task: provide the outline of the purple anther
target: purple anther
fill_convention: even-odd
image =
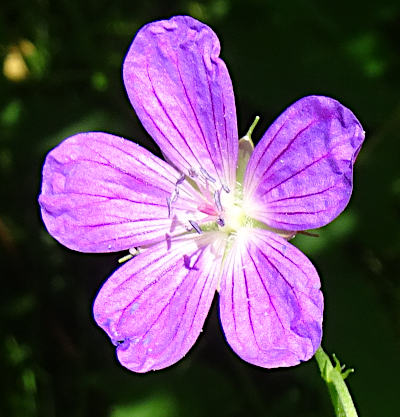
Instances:
[[[205,178],[213,183],[216,183],[215,177],[214,179],[205,169],[201,167],[200,170],[200,171]]]
[[[223,210],[221,202],[220,195],[221,191],[220,190],[216,190],[214,193],[214,201],[217,208],[220,213]]]
[[[183,183],[186,177],[185,174],[182,174],[178,179],[175,185],[177,186]]]
[[[223,218],[219,217],[216,219],[216,223],[221,227],[225,226],[225,222],[224,222]]]
[[[197,176],[197,175],[196,171],[192,168],[190,168],[188,173],[191,178],[196,178]]]
[[[195,231],[199,234],[203,233],[202,232],[201,228],[200,227],[195,221],[191,220],[189,220],[189,222]]]
[[[177,200],[179,193],[179,191],[176,187],[175,190],[172,192],[171,197],[171,203],[173,203]]]
[[[172,217],[171,216],[172,210],[172,206],[171,199],[168,195],[168,197],[166,197],[168,212],[168,218]]]

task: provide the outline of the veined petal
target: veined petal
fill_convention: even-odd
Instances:
[[[310,229],[325,225],[338,216],[348,203],[352,192],[353,165],[364,138],[364,132],[359,122],[350,110],[331,98],[316,96],[310,96],[299,100],[285,111],[266,132],[251,157],[245,174],[244,191],[245,199],[252,216],[271,227],[293,231]]]
[[[99,132],[77,134],[67,139],[49,153],[44,164],[42,188],[39,198],[43,220],[50,234],[64,245],[72,249],[84,252],[110,252],[124,250],[163,239],[168,234],[182,233],[185,229],[183,225],[168,217],[169,211],[167,200],[174,191],[181,174],[166,163],[141,147],[125,139]],[[181,183],[179,187],[179,197],[174,204],[175,213],[194,212],[201,197],[188,183]]]
[[[122,365],[135,372],[146,372],[150,370],[161,369],[173,364],[182,358],[192,346],[200,333],[211,304],[216,289],[220,271],[223,239],[218,232],[194,236],[183,236],[156,245],[129,261],[115,272],[102,287],[94,303],[94,317],[99,326],[103,328],[117,347],[117,354]]]
[[[261,367],[271,368],[295,365],[312,357],[320,344],[322,331],[323,298],[320,289],[320,282],[317,272],[307,257],[292,245],[272,232],[259,229],[253,229],[243,237],[238,236],[226,259],[221,279],[220,304],[220,317],[227,341],[238,355],[246,361]]]
[[[160,147],[166,158],[180,170],[185,173],[194,172],[199,176],[204,171],[222,184],[232,188],[235,183],[235,173],[237,160],[238,140],[235,101],[230,77],[224,62],[219,58],[220,46],[217,36],[208,26],[188,16],[177,16],[167,20],[154,22],[143,27],[136,36],[127,54],[123,68],[124,83],[131,102],[143,125]]]

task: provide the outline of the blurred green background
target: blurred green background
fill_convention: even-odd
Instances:
[[[100,416],[121,417],[222,416],[333,416],[328,395],[314,360],[290,369],[265,370],[246,364],[231,352],[220,329],[216,301],[199,341],[183,361],[167,370],[141,375],[128,372],[117,363],[111,343],[93,321],[91,307],[97,289],[116,267],[121,254],[85,255],[63,248],[48,235],[41,222],[37,201],[40,186],[42,165],[47,152],[67,136],[81,131],[102,130],[132,139],[154,151],[159,152],[138,121],[126,97],[121,78],[121,63],[135,33],[145,23],[177,14],[189,14],[211,25],[222,41],[222,56],[229,67],[235,90],[240,134],[245,132],[257,113],[262,118],[253,136],[257,140],[272,121],[291,103],[307,94],[321,94],[337,98],[358,116],[368,135],[356,164],[354,197],[343,215],[319,232],[320,238],[300,236],[293,241],[310,257],[320,273],[326,302],[323,347],[356,370],[347,380],[361,416],[395,417],[399,415],[400,253],[400,4],[398,0],[364,1],[249,0],[183,1],[3,0],[0,13],[0,173],[1,180],[0,229],[1,282],[0,323],[0,416]]]

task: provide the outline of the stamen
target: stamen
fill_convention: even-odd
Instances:
[[[224,184],[222,184],[222,186],[223,190],[227,193],[230,193],[230,190],[228,186]]]
[[[118,260],[118,263],[123,263],[129,260],[140,253],[139,248],[136,248],[134,247],[129,249],[129,254],[126,255]]]
[[[166,198],[168,211],[168,218],[172,217],[171,216],[172,210],[172,204],[171,199],[168,195]]]
[[[200,170],[200,171],[204,177],[213,183],[216,183],[216,179],[211,176],[205,169],[201,167]]]
[[[182,174],[180,178],[179,177],[175,185],[177,186],[183,183],[186,177],[185,174]]]
[[[172,212],[172,204],[178,199],[179,195],[179,190],[178,186],[183,183],[186,177],[183,173],[178,179],[175,184],[175,188],[171,194],[171,196],[166,197],[168,209],[168,216],[170,219]]]
[[[171,197],[171,203],[174,203],[177,199],[179,195],[179,191],[176,187],[175,190],[172,192]]]
[[[202,231],[200,227],[195,221],[191,220],[189,220],[189,222],[194,230],[199,234],[203,233],[202,232]]]
[[[197,174],[195,170],[192,167],[190,168],[188,173],[191,178],[196,178],[197,176]]]
[[[188,269],[194,269],[198,270],[198,268],[194,268],[195,264],[196,264],[197,258],[193,256],[193,255],[189,257],[188,255],[184,255],[183,259],[184,261],[184,266]]]
[[[134,248],[130,248],[129,251],[129,253],[133,256],[135,256],[139,254],[140,252],[139,247],[135,248],[134,246]]]
[[[214,198],[215,204],[219,212],[221,212],[223,210],[220,197],[221,190],[217,190],[215,191],[214,192]]]
[[[133,255],[131,254],[127,254],[129,255],[126,255],[118,260],[118,263],[123,263],[131,259],[132,257],[133,259]]]
[[[225,226],[225,222],[224,222],[223,218],[220,217],[216,219],[216,223],[221,227],[224,227]]]

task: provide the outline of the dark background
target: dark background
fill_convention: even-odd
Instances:
[[[399,0],[275,1],[266,0],[164,1],[3,0],[0,12],[0,258],[1,263],[0,338],[0,416],[61,416],[164,417],[175,416],[334,416],[327,393],[314,359],[295,368],[266,370],[246,364],[231,352],[220,329],[216,302],[197,344],[179,364],[165,370],[142,375],[128,372],[116,362],[113,345],[93,321],[91,309],[95,294],[123,254],[99,255],[80,254],[62,247],[48,235],[40,219],[37,197],[40,187],[41,167],[47,152],[66,137],[80,131],[101,130],[132,139],[154,151],[159,152],[138,121],[126,97],[121,78],[121,63],[136,31],[145,23],[177,14],[189,14],[212,26],[222,41],[222,56],[229,67],[235,89],[240,134],[244,134],[257,113],[262,118],[253,136],[256,141],[272,121],[290,104],[304,95],[321,94],[337,98],[358,116],[368,135],[356,164],[354,193],[348,208],[336,221],[319,231],[320,238],[300,236],[293,241],[310,257],[320,273],[326,302],[323,346],[356,371],[347,379],[361,416],[398,417],[399,386],[400,248],[399,223],[400,199],[400,5]]]

